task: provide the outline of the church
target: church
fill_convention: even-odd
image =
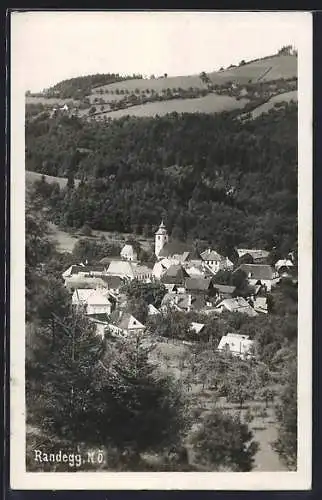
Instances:
[[[170,242],[167,230],[163,220],[155,234],[155,254],[158,260],[167,259],[173,263],[180,263],[182,264],[189,261],[189,262],[198,264],[203,260],[195,246],[190,244],[177,241]]]

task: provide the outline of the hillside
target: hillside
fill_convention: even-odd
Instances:
[[[196,112],[215,113],[244,107],[246,104],[253,108],[266,102],[269,98],[278,94],[294,91],[297,87],[297,57],[293,55],[276,55],[247,63],[241,62],[238,67],[233,66],[221,71],[207,73],[203,72],[197,75],[151,78],[122,77],[118,75],[95,75],[76,78],[61,82],[48,90],[46,95],[26,96],[26,104],[34,115],[45,110],[49,110],[67,103],[69,107],[68,115],[74,114],[83,118],[100,120],[106,117],[113,119],[127,115],[134,116],[148,116],[163,115],[170,112]],[[97,85],[106,80],[106,85]]]
[[[163,216],[173,237],[206,240],[225,248],[236,244],[251,245],[268,248],[273,246],[292,247],[297,239],[297,103],[291,103],[243,123],[236,119],[236,112],[212,114],[170,114],[156,118],[126,117],[104,124],[66,117],[47,119],[26,125],[26,169],[60,177],[74,176],[83,180],[77,189],[62,189],[58,192],[46,189],[46,201],[50,203],[53,223],[78,228],[87,222],[93,229],[109,231],[133,232],[150,236]]]

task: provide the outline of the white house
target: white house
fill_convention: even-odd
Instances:
[[[132,315],[129,313],[119,310],[112,313],[111,318],[111,322],[108,326],[111,331],[115,334],[123,336],[130,334],[141,334],[145,331],[145,326]]]
[[[104,314],[110,315],[112,311],[113,303],[109,298],[107,290],[99,289],[75,289],[72,296],[72,305],[78,308],[82,308],[87,315]]]
[[[259,260],[263,261],[264,260],[269,256],[269,251],[268,251],[261,249],[252,249],[238,248],[240,249],[236,249],[239,258],[240,258],[246,254],[250,254],[254,261]]]
[[[253,341],[249,339],[249,336],[232,333],[228,333],[228,334],[222,337],[216,350],[223,352],[227,351],[236,356],[243,358],[248,358],[252,356],[251,352],[254,344]]]
[[[198,334],[204,329],[205,325],[205,324],[194,322],[192,322],[190,326],[191,330]]]
[[[209,248],[206,251],[202,252],[201,256],[205,264],[215,273],[216,273],[220,270],[232,269],[233,268],[233,264],[228,258],[221,255],[217,252],[216,251]]]
[[[129,244],[126,244],[122,249],[120,254],[123,259],[130,261],[137,261],[138,257],[137,253],[134,248],[133,245]]]
[[[241,313],[246,314],[251,317],[257,316],[258,314],[243,297],[237,297],[233,298],[225,299],[218,304],[215,309],[217,313],[221,313],[225,311],[232,312],[237,312]]]
[[[87,315],[101,314],[105,314],[110,315],[112,311],[112,303],[108,296],[108,293],[104,293],[103,291],[99,290],[94,290],[94,293],[90,295],[87,300]]]

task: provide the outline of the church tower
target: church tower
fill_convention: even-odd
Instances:
[[[163,220],[162,221],[156,233],[155,234],[155,255],[159,258],[159,254],[164,246],[168,241],[168,234],[165,226]]]

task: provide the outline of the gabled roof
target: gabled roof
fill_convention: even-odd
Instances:
[[[269,255],[269,251],[261,249],[245,249],[240,248],[236,250],[238,254],[238,257],[242,257],[244,255],[248,253],[249,254],[254,258],[252,259],[258,259],[267,258]]]
[[[203,260],[208,261],[221,261],[225,259],[225,257],[224,257],[214,250],[208,249],[200,254]]]
[[[115,311],[115,313],[112,313],[111,318],[112,323],[116,326],[122,330],[128,330],[130,325],[132,321],[134,321],[137,328],[144,328],[144,325],[140,322],[132,315],[129,313],[122,311]]]
[[[223,350],[227,349],[234,354],[244,355],[249,353],[250,350],[253,345],[253,341],[248,338],[248,336],[236,334],[229,333],[222,337],[220,341],[217,350]]]
[[[81,265],[73,265],[71,268],[71,274],[85,273],[98,272],[103,272],[106,270],[106,266],[103,265],[103,264],[100,264],[96,265],[89,265],[85,266]]]
[[[224,306],[228,311],[233,312],[238,312],[245,313],[250,316],[257,316],[256,312],[243,297],[236,297],[238,298],[225,299],[218,304],[217,308]]]
[[[276,270],[279,271],[280,268],[284,267],[289,268],[287,267],[292,267],[294,266],[293,262],[289,259],[281,259],[277,261],[275,265]]]
[[[190,328],[191,326],[191,328],[194,332],[198,334],[199,333],[202,331],[205,326],[206,325],[202,323],[192,322]]]
[[[137,253],[133,245],[131,244],[125,244],[121,251],[121,256],[125,255],[126,254],[132,254],[133,256],[137,256]]]
[[[88,303],[87,302],[88,298],[95,293],[95,290],[91,288],[87,289],[75,289],[73,296],[74,297],[80,302]]]
[[[161,278],[161,281],[166,284],[177,284],[184,283],[184,280],[189,277],[188,273],[186,271],[182,266],[177,264],[172,264],[166,271]]]
[[[160,314],[160,312],[153,304],[149,304],[148,307],[148,313],[149,315],[153,315]]]
[[[200,277],[202,278],[187,278],[185,281],[185,285],[187,290],[191,290],[206,291],[210,289],[212,282],[212,278],[204,278]]]
[[[189,259],[192,260],[200,260],[201,258],[199,253],[196,248],[192,245],[187,243],[172,241],[174,242],[169,242],[164,245],[159,254],[159,257],[170,257],[176,255],[184,256],[182,255],[185,254],[185,260]]]
[[[219,293],[228,294],[232,294],[235,292],[236,288],[235,286],[225,285],[221,284],[213,283],[213,288],[219,292]]]
[[[108,269],[107,273],[110,275],[127,277],[134,278],[134,275],[133,266],[130,262],[126,261],[116,260],[112,260]]]
[[[245,272],[247,276],[251,278],[251,279],[262,280],[271,280],[275,278],[276,276],[276,272],[270,265],[260,264],[241,264],[237,270],[241,270]]]
[[[108,276],[103,276],[102,278],[104,282],[108,285],[108,288],[112,289],[116,289],[120,288],[123,284],[123,281],[121,277],[117,276],[110,275]]]
[[[108,295],[108,292],[104,293],[100,290],[95,290],[94,293],[90,294],[87,300],[87,303],[93,305],[107,305],[111,304],[111,300],[110,302]]]

